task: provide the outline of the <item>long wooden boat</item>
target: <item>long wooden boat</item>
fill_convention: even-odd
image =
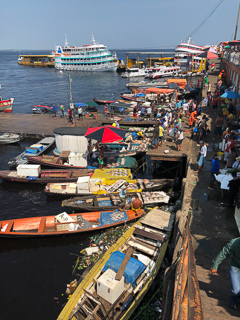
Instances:
[[[0,171],[0,177],[1,179],[13,182],[28,183],[38,183],[42,184],[62,182],[75,182],[77,181],[79,177],[88,176],[94,171],[92,170],[87,169],[85,170],[42,170],[39,176],[39,177],[18,176],[16,171],[10,171],[8,170]]]
[[[93,101],[97,103],[99,105],[103,105],[113,103],[116,101],[108,100],[95,99],[94,97]]]
[[[159,270],[166,252],[169,236],[175,216],[155,208],[129,229],[125,233],[104,255],[93,267],[82,280],[73,294],[70,298],[60,314],[57,320],[98,319],[126,320],[129,319],[140,303],[152,284]]]
[[[76,212],[86,211],[107,210],[113,210],[118,209],[120,204],[120,200],[119,195],[109,194],[111,195],[93,195],[82,197],[76,197],[68,199],[62,201],[62,206],[67,207],[72,210]],[[161,191],[155,191],[151,192],[145,192],[137,193],[139,199],[143,202],[143,206],[158,205],[162,203],[168,203],[170,198],[165,192]],[[135,193],[129,193],[128,196],[127,206],[130,206],[130,202],[133,200],[133,196],[137,194]]]
[[[116,151],[111,150],[105,154],[104,159],[105,167],[109,168],[113,167],[114,168],[125,168],[136,169],[138,165],[136,159],[129,156],[129,155],[133,156],[139,154],[144,151],[135,152],[137,151],[127,151],[120,153]],[[67,164],[69,163],[66,157],[63,161],[60,156],[41,155],[43,156],[33,157],[34,156],[29,157],[27,156],[29,163],[39,164],[43,166],[48,167],[62,169],[70,168],[73,169],[86,169],[86,167]],[[99,152],[95,152],[95,162],[92,157],[92,162],[93,168],[97,168],[99,164],[97,158],[99,156]],[[143,146],[141,150],[143,150]],[[124,160],[121,158],[125,158]],[[87,166],[90,167],[92,166]]]
[[[40,141],[35,144],[37,145],[41,145],[42,147],[40,151],[34,154],[28,154],[27,155],[26,151],[22,152],[21,154],[14,158],[9,161],[8,163],[10,167],[11,168],[15,168],[20,164],[27,164],[30,157],[34,156],[38,156],[42,154],[54,144],[55,140],[55,138],[53,137],[47,137],[40,140]],[[28,158],[26,156],[28,155]]]
[[[100,184],[98,180],[94,186],[94,183],[83,190],[78,190],[77,183],[48,183],[45,187],[44,191],[49,195],[69,197],[84,196],[96,194],[106,194],[119,193],[120,189],[124,182],[125,181],[120,179],[118,180],[114,180],[110,183],[105,183],[104,180]],[[128,190],[127,188],[128,193],[134,192],[167,190],[173,188],[175,184],[175,179],[169,179],[138,179],[136,180],[129,180]],[[89,180],[94,180],[93,178]]]
[[[111,211],[105,212],[101,211],[88,213],[67,214],[64,212],[56,216],[33,217],[3,221],[0,221],[0,237],[9,238],[21,238],[59,236],[74,235],[85,232],[88,232],[105,229],[110,227],[114,227],[127,222],[133,221],[141,217],[145,213],[142,209],[136,212],[131,210],[125,211]]]

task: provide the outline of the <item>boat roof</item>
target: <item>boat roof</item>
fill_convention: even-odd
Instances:
[[[55,56],[53,55],[19,55],[19,57],[32,58],[46,58],[51,57],[52,58]]]
[[[122,103],[111,103],[110,106],[111,107],[125,108],[129,108],[129,103],[124,103],[120,102]]]
[[[55,128],[53,131],[54,134],[63,135],[67,135],[80,136],[84,136],[87,131],[86,129],[77,127],[61,127],[59,128]]]

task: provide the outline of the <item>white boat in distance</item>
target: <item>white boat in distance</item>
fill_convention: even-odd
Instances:
[[[176,66],[166,67],[168,66],[161,66],[159,69],[159,67],[152,70],[152,74],[151,72],[148,76],[148,78],[153,79],[164,77],[166,77],[174,75],[180,73],[181,71],[180,67]]]
[[[144,77],[149,74],[150,69],[141,68],[143,69],[137,68],[128,68],[124,74],[123,73],[122,78],[140,77]]]
[[[195,56],[203,52],[204,47],[202,46],[195,45],[191,43],[191,39],[190,37],[186,43],[182,42],[175,48],[175,51],[174,62],[180,64],[185,64],[192,61],[193,57],[194,57],[195,60],[199,60],[200,63],[201,59],[201,58]]]
[[[72,71],[116,71],[118,63],[116,54],[109,51],[105,45],[97,43],[94,38],[94,36],[92,33],[92,44],[88,45],[84,45],[81,47],[69,46],[66,37],[65,40],[65,47],[56,46],[55,57],[55,67],[56,69]]]

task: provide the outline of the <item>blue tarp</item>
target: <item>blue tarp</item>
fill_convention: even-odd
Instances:
[[[101,200],[103,201],[98,201],[99,207],[107,206],[111,207],[112,205],[112,201],[110,200]]]
[[[145,265],[141,262],[131,257],[126,267],[123,275],[126,282],[136,285],[136,280],[139,276],[145,269]],[[103,269],[103,272],[110,268],[112,270],[117,273],[118,270],[125,256],[125,254],[118,251],[112,253],[109,259],[106,263]]]
[[[100,220],[99,218],[98,221],[100,222],[99,226],[107,225],[111,225],[111,224],[123,221],[127,221],[128,219],[128,217],[125,211],[120,211],[116,210],[112,212],[101,212]],[[119,219],[113,221],[111,216],[114,214],[115,218],[117,213],[118,214],[120,215]]]
[[[74,103],[75,106],[80,107],[86,107],[89,106],[85,103]]]
[[[145,95],[144,93],[138,93],[137,96],[142,97],[146,96]]]
[[[28,178],[29,182],[31,180],[37,180],[38,177],[34,177],[30,176]]]

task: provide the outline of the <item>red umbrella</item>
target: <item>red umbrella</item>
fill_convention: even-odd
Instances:
[[[90,139],[94,139],[103,143],[109,143],[117,141],[122,141],[125,136],[126,132],[127,131],[113,126],[102,126],[104,127],[100,127],[90,128],[88,129],[85,135],[85,137]]]
[[[202,53],[196,56],[203,58],[212,59],[218,58],[218,55],[210,51],[206,51]]]

